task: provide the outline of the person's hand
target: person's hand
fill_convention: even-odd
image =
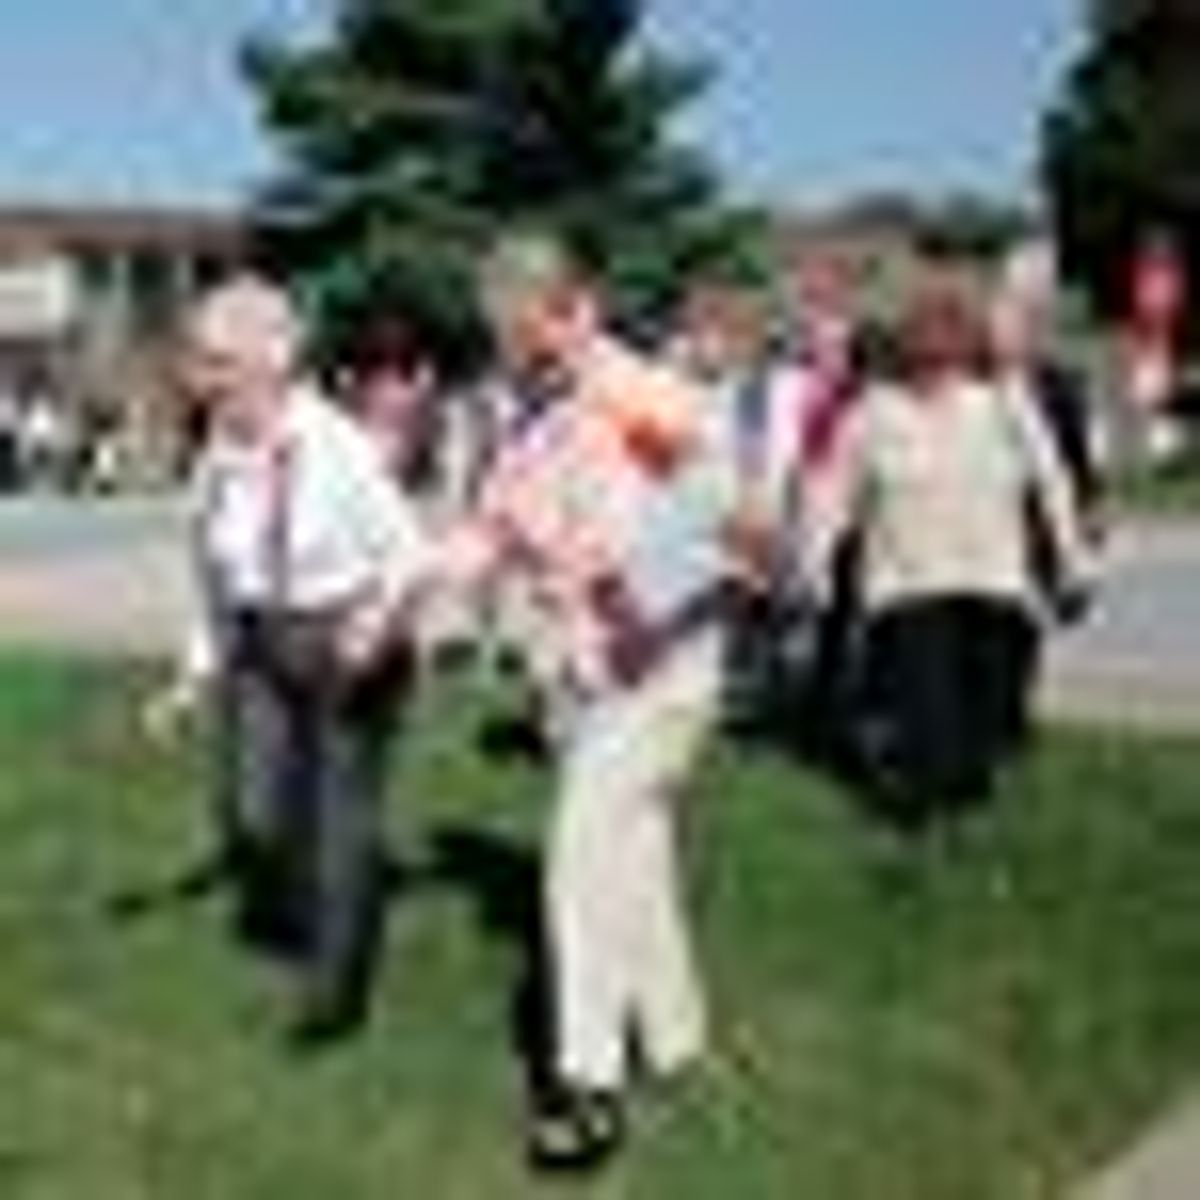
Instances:
[[[592,605],[601,619],[605,635],[605,655],[608,667],[617,680],[627,684],[636,682],[659,651],[658,639],[646,622],[620,576],[609,575],[595,581],[592,590]]]
[[[1081,622],[1091,613],[1100,584],[1099,564],[1096,555],[1083,553],[1077,556],[1065,578],[1053,591],[1050,600],[1050,608],[1055,619],[1060,625],[1069,626]]]
[[[726,522],[722,531],[723,542],[730,557],[738,579],[752,590],[764,590],[770,587],[777,550],[776,538],[770,524],[763,515],[752,510],[743,510],[731,516]]]
[[[394,614],[389,606],[379,602],[363,603],[353,609],[339,631],[336,648],[338,665],[351,677],[357,677],[367,672],[383,655],[392,632]]]
[[[1071,626],[1079,623],[1087,617],[1091,609],[1094,597],[1091,588],[1082,584],[1073,582],[1056,590],[1051,600],[1051,605],[1054,618],[1060,625]]]
[[[175,738],[186,723],[200,708],[202,697],[202,687],[191,679],[177,679],[152,695],[143,707],[140,716],[140,723],[143,734],[154,744],[166,744]]]
[[[443,532],[428,565],[427,590],[466,596],[483,594],[493,587],[505,564],[505,556],[508,546],[503,523],[485,515],[477,515],[462,520]]]

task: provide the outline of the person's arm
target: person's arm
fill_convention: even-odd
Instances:
[[[528,531],[532,466],[521,461],[521,457],[511,446],[507,453],[501,452],[477,482],[473,501],[460,518],[439,540],[433,558],[440,585],[461,592],[486,591],[506,569],[515,565],[531,565],[538,554]]]
[[[805,577],[815,596],[821,598],[831,596],[834,586],[835,565],[838,549],[863,517],[868,486],[869,430],[870,399],[864,398],[845,419],[846,424],[827,463],[806,481],[803,510],[804,525],[801,554]]]
[[[386,605],[398,607],[406,595],[426,571],[429,557],[428,543],[413,505],[398,487],[380,470],[373,469],[375,464],[365,464],[361,479],[357,486],[357,499],[361,515],[360,533],[372,557],[381,564],[379,579],[380,601]]]
[[[1072,483],[1066,466],[1046,421],[1032,397],[1022,394],[1009,398],[1010,412],[1016,427],[1027,481],[1032,491],[1039,517],[1052,540],[1065,574],[1063,585],[1069,592],[1087,590],[1093,584],[1095,566],[1080,519]]]
[[[198,709],[209,695],[222,665],[221,607],[216,581],[203,548],[203,526],[206,498],[210,491],[209,464],[202,459],[195,473],[189,502],[187,555],[189,559],[190,583],[187,610],[170,679],[150,697],[143,711],[142,724],[151,737],[161,740],[171,736],[180,723]]]
[[[1051,363],[1043,370],[1041,381],[1051,413],[1057,425],[1055,432],[1070,471],[1077,507],[1085,536],[1094,546],[1102,540],[1105,521],[1106,483],[1102,460],[1100,424],[1088,378],[1083,371]]]
[[[363,437],[345,436],[340,446],[340,487],[342,518],[352,530],[362,552],[375,569],[371,591],[359,599],[347,617],[341,633],[340,647],[344,663],[352,669],[362,669],[378,658],[394,629],[408,624],[425,589],[431,566],[429,546],[413,506],[386,470],[374,447]]]

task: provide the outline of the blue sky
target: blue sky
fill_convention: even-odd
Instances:
[[[1071,50],[1071,21],[1078,6],[1067,0],[652,0],[657,35],[671,45],[712,59],[721,69],[717,86],[688,122],[688,133],[711,146],[743,192],[812,202],[862,188],[901,186],[930,191],[959,186],[1018,192],[1025,186],[1036,113]],[[10,0],[0,6],[0,198],[65,198],[230,201],[267,169],[270,159],[230,60],[241,33],[258,26],[312,29],[330,0]]]

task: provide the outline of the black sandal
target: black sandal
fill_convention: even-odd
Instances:
[[[624,1116],[619,1098],[613,1093],[581,1092],[562,1092],[539,1103],[534,1113],[530,1138],[530,1154],[534,1165],[541,1170],[571,1173],[587,1173],[603,1167],[616,1153],[624,1139]]]

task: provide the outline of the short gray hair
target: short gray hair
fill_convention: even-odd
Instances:
[[[299,364],[304,338],[303,323],[286,291],[261,276],[247,273],[232,277],[216,286],[200,297],[188,317],[186,328],[189,338],[219,347],[242,350],[249,349],[274,371],[283,374],[290,374]]]
[[[547,233],[524,231],[503,236],[494,243],[484,259],[479,272],[479,286],[482,303],[489,313],[500,312],[530,300],[539,298],[579,282],[581,275],[579,265],[563,243]]]

